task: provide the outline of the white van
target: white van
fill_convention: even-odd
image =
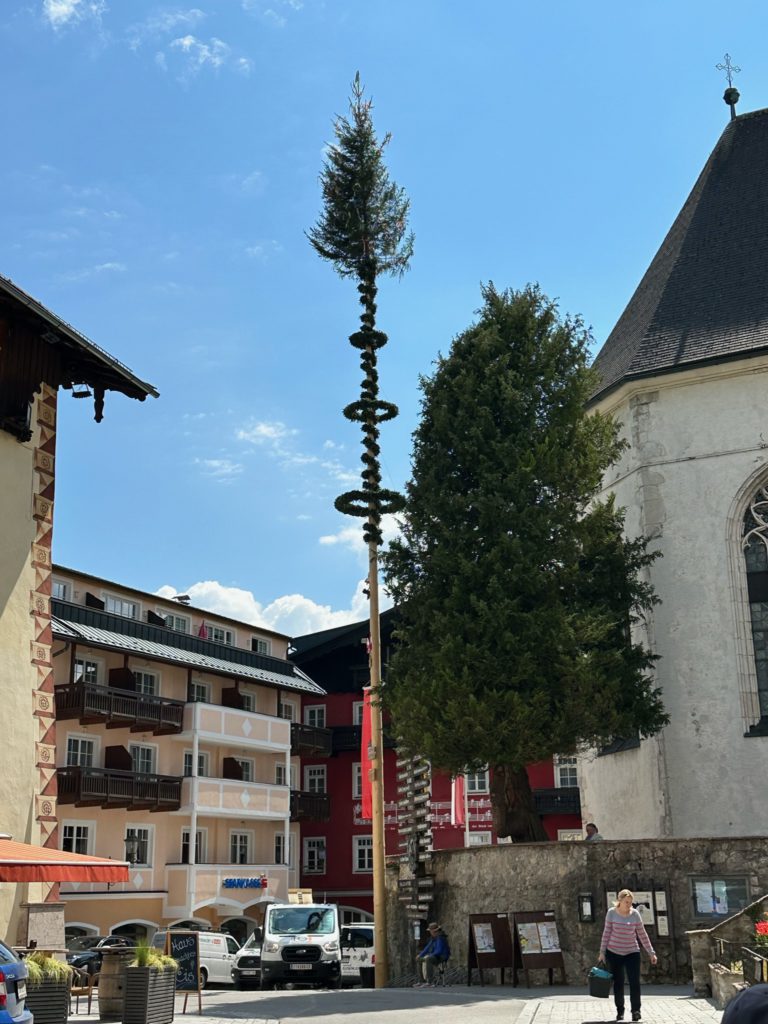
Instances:
[[[239,944],[230,934],[210,931],[199,931],[200,972],[201,988],[205,988],[208,983],[231,985],[233,981],[231,971],[235,956],[240,948]],[[153,937],[152,945],[161,950],[165,949],[168,930],[158,930]]]
[[[341,928],[341,967],[343,984],[356,984],[361,981],[360,967],[375,967],[375,947],[374,924],[370,922],[346,925]]]
[[[272,904],[266,908],[260,959],[260,986],[262,990],[270,990],[285,983],[318,984],[333,988],[341,988],[341,962],[338,908],[335,904]]]

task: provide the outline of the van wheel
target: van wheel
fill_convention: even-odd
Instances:
[[[339,979],[331,980],[328,983],[327,987],[331,990],[340,990],[342,987],[342,980],[340,977]]]
[[[203,990],[206,988],[208,979],[208,974],[207,970],[203,966],[199,970],[199,975],[200,989]]]
[[[260,991],[272,991],[274,987],[273,983],[264,979],[260,980]]]

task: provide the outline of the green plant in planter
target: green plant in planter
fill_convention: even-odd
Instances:
[[[130,963],[129,967],[148,967],[159,971],[174,970],[178,969],[178,963],[174,958],[163,953],[143,940],[137,944],[135,959]]]
[[[67,963],[44,951],[37,950],[25,958],[25,962],[28,972],[28,983],[30,988],[39,988],[46,980],[63,985],[69,985],[71,981],[73,970]]]
[[[126,967],[122,1020],[122,1024],[170,1024],[173,1020],[177,961],[145,942],[141,942],[136,946],[135,959]]]

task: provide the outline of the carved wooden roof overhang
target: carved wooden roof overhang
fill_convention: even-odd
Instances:
[[[105,391],[118,391],[127,396],[142,401],[149,395],[159,397],[156,389],[136,376],[125,366],[30,296],[8,279],[0,276],[0,428],[23,440],[29,440],[31,433],[29,411],[31,401],[44,383],[55,389],[80,387],[94,399],[94,418],[100,423],[102,416]]]

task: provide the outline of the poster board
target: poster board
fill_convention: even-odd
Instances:
[[[543,911],[517,912],[512,915],[516,960],[525,973],[526,987],[530,986],[529,971],[533,969],[548,969],[550,985],[554,983],[554,969],[560,969],[562,977],[562,984],[566,982],[563,957],[555,911]]]
[[[190,992],[197,992],[199,1013],[202,1013],[202,1006],[200,980],[200,962],[199,931],[168,931],[166,938],[166,953],[174,958],[178,964],[178,968],[176,976],[176,991],[186,993],[182,1012],[186,1012],[188,996]]]
[[[517,982],[514,974],[515,962],[515,950],[510,927],[509,917],[507,913],[469,915],[468,953],[468,986],[472,983],[472,969],[476,967],[479,971],[481,984],[484,985],[483,970],[488,969],[500,969],[502,984],[504,979],[504,970],[507,968],[513,971],[513,984]]]

